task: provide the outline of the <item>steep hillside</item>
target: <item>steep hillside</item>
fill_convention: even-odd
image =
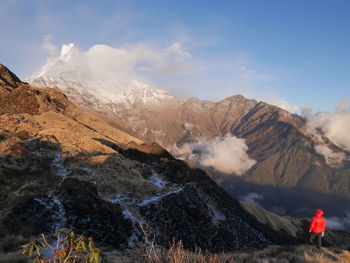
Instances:
[[[29,236],[45,232],[52,233],[63,227],[69,227],[80,233],[94,237],[98,243],[120,248],[133,247],[143,236],[140,224],[154,232],[160,244],[168,245],[172,238],[181,239],[187,248],[199,247],[213,251],[234,250],[245,248],[262,248],[272,241],[254,226],[257,221],[242,208],[238,201],[231,197],[211,180],[207,173],[174,158],[157,144],[144,142],[110,126],[95,116],[75,106],[60,91],[53,89],[37,89],[12,77],[7,83],[16,82],[13,86],[6,85],[2,90],[5,95],[1,97],[0,116],[0,225],[2,230],[8,233]],[[13,76],[5,67],[1,66],[6,75]]]
[[[138,139],[109,125],[94,115],[79,108],[69,101],[66,96],[56,89],[38,89],[22,82],[2,65],[2,73],[8,76],[6,82],[14,85],[5,84],[2,88],[0,124],[1,129],[0,144],[0,202],[1,212],[0,223],[3,229],[11,233],[19,233],[28,236],[44,232],[54,232],[65,226],[94,237],[97,242],[120,248],[133,247],[137,241],[142,239],[141,225],[153,231],[159,244],[167,246],[172,238],[181,239],[186,248],[194,249],[198,247],[212,251],[229,251],[247,248],[262,248],[268,244],[303,243],[303,234],[306,230],[307,221],[293,221],[297,231],[292,234],[285,228],[289,223],[277,227],[266,222],[266,217],[274,221],[277,216],[267,212],[260,212],[241,204],[213,182],[209,174],[188,163],[176,159],[156,143],[145,143]],[[231,108],[237,116],[245,116],[246,107],[253,109],[256,102],[247,101],[242,97],[232,97],[221,104]],[[347,244],[347,234],[341,233],[335,235],[336,239],[328,241],[330,245]],[[237,100],[247,102],[245,107],[239,107],[231,102]],[[196,105],[190,102],[189,107]],[[232,119],[228,116],[227,123]]]

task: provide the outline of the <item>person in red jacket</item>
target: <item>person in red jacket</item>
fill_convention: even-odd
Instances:
[[[309,241],[311,245],[314,243],[314,240],[317,236],[317,247],[320,248],[321,248],[322,244],[322,238],[326,229],[326,220],[323,216],[324,212],[320,209],[317,209],[311,221],[311,222],[309,230],[310,236]]]

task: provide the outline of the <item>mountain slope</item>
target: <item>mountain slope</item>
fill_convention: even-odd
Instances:
[[[350,205],[350,153],[336,145],[319,131],[310,133],[305,125],[306,121],[302,118],[277,107],[265,103],[247,99],[239,95],[229,97],[218,102],[204,101],[194,98],[182,99],[133,79],[124,79],[96,66],[86,65],[79,62],[80,51],[71,46],[70,49],[65,49],[54,64],[49,64],[30,82],[39,87],[55,87],[61,89],[71,101],[105,118],[109,123],[143,140],[156,142],[180,158],[188,158],[188,156],[201,156],[200,150],[192,148],[193,144],[223,139],[227,134],[243,139],[250,159],[244,158],[241,162],[245,168],[240,172],[220,173],[215,165],[208,165],[204,167],[212,172],[216,181],[234,196],[237,197],[254,192],[247,187],[255,184],[254,191],[268,199],[269,194],[260,190],[259,185],[263,188],[274,187],[273,193],[288,192],[289,196],[285,195],[281,203],[286,204],[291,199],[308,190],[316,194],[311,205],[305,195],[305,199],[299,198],[293,209],[282,209],[291,215],[305,216],[312,213],[315,205],[319,207],[324,205],[324,199],[333,200],[324,208],[333,212],[339,210],[333,216],[345,217],[348,211],[341,208]],[[214,157],[216,152],[209,152],[214,147],[208,143],[207,154]],[[220,161],[222,163],[236,163],[228,158]],[[179,154],[184,150],[191,152],[183,156]],[[273,198],[264,203],[277,203]],[[248,189],[244,194],[236,188]],[[337,203],[341,196],[345,201],[341,204]],[[193,159],[199,165],[203,163],[197,159]],[[231,152],[225,155],[239,155]],[[244,165],[249,161],[253,165]],[[294,191],[283,191],[287,188]],[[269,205],[264,206],[271,209]]]
[[[254,227],[255,218],[246,213],[237,200],[231,197],[211,180],[207,173],[174,158],[160,146],[154,143],[146,143],[110,126],[90,113],[79,108],[73,104],[60,91],[53,89],[38,89],[19,81],[15,86],[4,86],[0,106],[0,221],[1,231],[28,236],[36,235],[42,232],[52,233],[63,227],[71,228],[78,232],[93,237],[98,243],[120,248],[131,247],[144,237],[139,224],[150,227],[154,232],[160,244],[168,245],[173,238],[181,239],[187,248],[199,247],[213,251],[232,250],[247,248],[261,248],[272,242],[263,233]],[[5,67],[0,66],[11,75]]]
[[[328,164],[326,159],[314,149],[319,143],[306,131],[304,120],[296,115],[287,112],[277,107],[245,98],[241,96],[233,96],[216,103],[208,101],[201,101],[195,98],[190,98],[186,100],[177,100],[175,97],[171,100],[160,101],[156,104],[143,102],[139,105],[114,103],[103,104],[106,110],[102,112],[108,116],[119,116],[116,118],[122,119],[140,136],[148,141],[155,141],[170,149],[175,144],[180,145],[196,141],[200,138],[214,138],[229,133],[246,140],[249,156],[258,162],[244,177],[249,181],[257,183],[279,186],[288,186],[309,188],[318,191],[350,197],[349,186],[349,161],[345,161],[343,167],[333,167]],[[55,80],[53,77],[50,82],[46,82],[41,79],[32,82],[39,86],[54,86]],[[337,147],[328,140],[328,147],[334,151],[350,156],[350,154]],[[69,98],[79,103],[74,95]],[[113,115],[108,107],[116,109]]]
[[[119,247],[131,247],[143,237],[139,227],[140,222],[152,228],[160,244],[168,245],[173,237],[183,240],[185,247],[193,249],[197,246],[211,251],[234,250],[245,248],[261,248],[271,243],[283,244],[287,242],[302,243],[308,222],[291,219],[294,223],[283,224],[277,227],[266,222],[275,222],[278,217],[259,208],[253,209],[246,205],[242,205],[212,181],[209,174],[188,163],[177,160],[156,143],[145,143],[138,139],[112,127],[92,114],[77,107],[56,89],[36,89],[14,77],[7,82],[16,81],[16,86],[5,86],[1,104],[0,127],[7,127],[1,130],[0,150],[1,210],[0,224],[8,231],[31,235],[44,231],[49,232],[57,231],[61,227],[69,227],[92,236],[99,242]],[[222,129],[230,130],[232,116],[241,119],[257,107],[257,103],[238,96],[227,99],[221,103],[226,109],[230,109],[231,115],[224,111],[220,114],[213,110],[213,119],[224,117],[225,121],[220,121]],[[348,238],[345,233],[329,234],[334,238],[327,241],[330,245],[338,245]],[[294,224],[298,230],[293,234],[288,233],[288,224]],[[247,131],[244,126],[236,125],[234,120],[232,125],[242,132]],[[197,107],[198,100],[194,100],[188,107]],[[7,75],[14,76],[5,67],[1,66]],[[210,103],[203,102],[201,110]],[[299,118],[295,117],[294,122],[298,124]],[[243,106],[236,102],[241,101],[245,102]]]

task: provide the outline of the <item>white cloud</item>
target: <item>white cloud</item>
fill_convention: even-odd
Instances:
[[[61,55],[56,47],[52,42],[53,36],[48,34],[43,38],[42,48],[50,54],[50,58],[39,72],[46,72],[40,75],[51,75],[56,76],[70,72],[80,72],[80,75],[90,82],[95,81],[100,88],[106,89],[104,93],[108,94],[115,91],[110,87],[114,84],[125,85],[132,80],[147,84],[153,84],[169,91],[174,95],[183,97],[194,96],[204,99],[215,100],[220,100],[224,97],[241,94],[249,98],[254,98],[282,108],[292,113],[299,113],[299,108],[279,98],[274,92],[252,88],[255,82],[275,81],[277,77],[256,70],[252,61],[240,57],[240,55],[227,57],[217,61],[204,61],[192,56],[186,47],[191,45],[175,41],[161,48],[153,43],[146,43],[129,44],[118,47],[113,47],[101,44],[93,46],[86,51],[80,50],[74,45],[74,55],[70,54],[67,60],[62,54],[64,49],[72,44],[62,46]],[[237,87],[221,92],[227,88],[227,82],[236,83]],[[29,78],[32,79],[41,76],[36,72]]]
[[[346,216],[342,218],[338,217],[332,217],[326,218],[327,220],[327,227],[331,228],[329,229],[340,230],[349,231],[350,227],[350,212],[346,212]]]
[[[245,202],[250,203],[255,205],[260,206],[260,205],[258,201],[259,200],[263,199],[263,196],[257,193],[251,192],[253,193],[248,193],[248,194],[244,196],[240,196],[239,199]]]
[[[187,58],[188,58],[192,56],[187,52],[184,49],[182,43],[176,42],[175,41],[167,50],[167,54],[174,57],[176,61],[181,61]]]
[[[307,119],[306,128],[309,133],[315,134],[318,139],[322,139],[317,134],[317,130],[321,130],[333,143],[345,150],[350,151],[350,138],[349,134],[350,126],[350,100],[347,100],[342,103],[334,110],[330,112],[320,112],[313,115],[310,110],[305,107],[302,112],[303,116]]]
[[[53,35],[49,34],[48,34],[44,36],[44,39],[42,44],[42,48],[47,51],[48,51],[49,55],[52,56],[57,55],[57,47],[50,41],[53,39]]]
[[[335,152],[330,149],[327,145],[316,145],[315,148],[316,152],[324,156],[325,158],[326,163],[332,167],[341,167],[346,157],[346,155],[342,152]]]
[[[79,50],[74,44],[62,45],[61,53],[57,55],[57,49],[51,42],[53,35],[45,35],[42,47],[49,52],[51,56],[46,64],[42,67],[40,71],[34,74],[31,79],[41,76],[59,76],[68,72],[77,72],[83,76],[98,83],[99,85],[103,82],[108,82],[108,87],[112,83],[123,83],[135,80],[142,82],[147,82],[149,74],[160,76],[167,75],[189,74],[194,71],[196,62],[184,48],[181,43],[176,42],[164,49],[157,49],[144,44],[140,44],[128,45],[116,48],[106,45],[101,44],[93,46],[86,51]]]
[[[291,104],[286,101],[285,101],[281,99],[275,98],[271,98],[273,99],[266,99],[265,101],[270,104],[273,105],[274,105],[287,111],[291,113],[298,113],[300,112],[300,108],[298,106],[294,105]]]
[[[252,167],[257,161],[250,159],[246,152],[248,149],[244,139],[240,139],[229,134],[225,136],[209,139],[201,138],[195,143],[187,143],[178,148],[174,147],[170,150],[179,158],[184,159],[199,163],[201,166],[210,167],[220,172],[229,174],[234,173],[238,175],[241,175]]]
[[[242,66],[237,69],[240,71],[241,71],[249,73],[253,73],[256,71],[245,66]]]

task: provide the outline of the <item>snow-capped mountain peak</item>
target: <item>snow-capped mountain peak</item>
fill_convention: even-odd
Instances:
[[[41,67],[41,69],[33,74],[29,79],[28,81],[31,82],[36,79],[41,77],[48,76],[58,76],[63,71],[68,68],[67,67],[68,62],[72,61],[73,58],[78,56],[81,51],[72,43],[68,44],[69,45],[64,44],[62,45],[60,54],[56,57],[50,57],[47,61],[45,65]]]
[[[109,108],[112,112],[116,113],[115,103],[122,104],[124,109],[131,112],[135,107],[139,108],[150,107],[162,103],[177,102],[182,99],[170,95],[167,91],[155,87],[141,80],[141,77],[132,73],[132,66],[128,65],[124,65],[123,57],[119,57],[118,53],[110,47],[102,45],[97,45],[92,47],[86,51],[79,50],[73,43],[62,45],[61,52],[57,57],[49,59],[45,65],[29,79],[30,83],[38,87],[46,87],[57,88],[61,90],[73,101],[79,104],[99,111],[101,108]]]
[[[75,55],[79,53],[79,51],[74,44],[75,43],[71,43],[67,45],[65,44],[62,45],[60,55],[59,60],[66,62],[67,62]]]

